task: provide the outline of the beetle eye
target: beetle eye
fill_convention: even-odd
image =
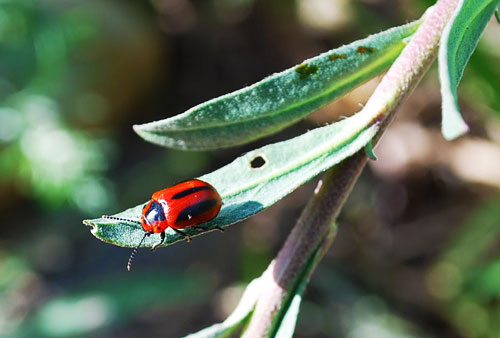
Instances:
[[[150,207],[146,213],[145,211],[145,216],[149,222],[150,223],[152,224],[159,221],[163,221],[165,220],[165,216],[162,208],[160,204],[155,201],[153,201]]]

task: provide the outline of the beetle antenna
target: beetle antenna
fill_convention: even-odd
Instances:
[[[141,224],[141,222],[137,220],[125,218],[122,218],[113,216],[103,215],[101,218],[113,220],[123,221],[127,222],[131,222],[139,224]]]
[[[129,272],[131,270],[131,266],[137,252],[139,247],[140,247],[146,237],[149,233],[145,232],[145,233],[138,245],[134,248],[130,256],[126,267]]]

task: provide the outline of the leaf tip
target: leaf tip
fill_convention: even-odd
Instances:
[[[92,220],[83,220],[82,223],[87,226],[91,226],[92,227],[96,225],[90,221]]]
[[[375,153],[374,152],[373,148],[373,144],[371,140],[365,145],[365,152],[369,159],[374,161],[377,160],[377,157]]]
[[[100,237],[98,235],[97,237],[98,228],[97,224],[94,221],[96,220],[83,220],[82,223],[87,226],[91,227],[90,231],[92,235],[93,235],[98,238]]]
[[[158,144],[161,144],[161,142],[158,142],[157,138],[148,125],[149,124],[136,124],[132,126],[132,128],[136,134],[144,140],[150,142]]]
[[[457,100],[456,92],[450,91],[446,81],[443,81],[441,86],[442,102],[442,123],[441,128],[442,134],[445,139],[449,141],[454,139],[465,134],[469,131],[469,127],[462,117],[459,106]]]
[[[443,119],[442,128],[441,127],[443,137],[448,141],[453,140],[467,133],[470,129],[467,123],[459,115],[458,118],[452,119],[454,120],[448,119]]]
[[[132,128],[138,135],[142,137],[142,136],[144,133],[144,129],[143,125],[139,124],[134,124],[132,127]]]

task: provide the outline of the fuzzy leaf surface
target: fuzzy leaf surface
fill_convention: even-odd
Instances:
[[[225,321],[213,325],[195,333],[186,336],[185,338],[217,338],[230,337],[236,330],[240,329],[246,323],[246,319],[252,314],[258,296],[262,287],[260,283],[261,278],[255,279],[248,285],[237,306]]]
[[[458,99],[457,88],[469,59],[476,47],[480,37],[489,21],[493,15],[498,4],[498,0],[478,0],[468,1],[462,0],[456,11],[444,30],[441,40],[438,59],[439,63],[439,75],[441,84],[442,106],[442,134],[447,140],[451,140],[466,133],[469,129],[462,117],[458,103]]]
[[[268,77],[257,83],[198,105],[179,115],[159,121],[134,126],[134,130],[145,140],[167,147],[194,150],[215,149],[243,144],[276,132],[298,121],[307,115],[384,71],[390,66],[405,46],[405,40],[415,32],[420,22],[416,22],[393,28],[311,58],[299,65]]]
[[[224,201],[221,210],[216,218],[202,225],[207,231],[216,226],[224,227],[242,220],[270,206],[312,178],[360,150],[369,142],[379,129],[379,122],[368,122],[358,114],[349,118],[325,127],[318,128],[289,140],[265,146],[245,154],[227,165],[199,178],[215,186]],[[83,222],[92,227],[92,233],[101,240],[121,246],[132,247],[139,243],[144,234],[141,226],[135,223],[99,218]],[[139,220],[146,202],[115,215],[117,217]],[[165,245],[184,239],[169,228],[166,232]],[[151,246],[159,242],[160,234],[155,234],[146,238],[142,246]],[[255,168],[251,166],[256,159],[266,162],[262,166]],[[188,227],[185,232],[193,237],[200,232]]]

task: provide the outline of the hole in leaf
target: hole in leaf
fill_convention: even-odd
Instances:
[[[266,162],[265,158],[261,155],[257,155],[250,161],[250,165],[252,169],[258,169],[263,167],[266,163]]]

